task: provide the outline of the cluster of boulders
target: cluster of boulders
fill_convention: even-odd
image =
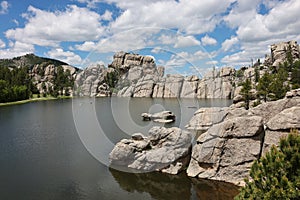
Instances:
[[[122,77],[120,82],[118,96],[136,97],[187,98],[232,98],[235,104],[229,107],[199,108],[186,126],[190,132],[175,128],[155,127],[149,131],[148,137],[137,134],[133,135],[131,139],[124,139],[117,144],[110,155],[110,163],[144,171],[150,171],[155,170],[175,174],[186,168],[188,176],[230,182],[239,185],[244,185],[244,178],[248,177],[252,163],[269,151],[272,145],[278,145],[280,138],[284,137],[293,129],[300,129],[300,90],[298,89],[287,92],[286,97],[278,101],[266,102],[246,110],[241,106],[244,100],[241,94],[242,86],[238,86],[247,78],[255,85],[257,75],[261,76],[270,70],[269,66],[278,67],[280,63],[288,61],[287,52],[289,52],[294,61],[300,58],[299,47],[295,41],[271,45],[271,56],[267,56],[264,63],[256,62],[253,67],[244,67],[239,70],[229,67],[214,69],[201,79],[194,75],[186,77],[176,74],[163,76],[163,70],[156,67],[154,60],[140,56],[121,53],[115,56],[111,67],[122,72]],[[196,142],[190,151],[192,143],[190,131],[197,134]],[[142,116],[145,120],[152,119],[153,115],[145,112]],[[256,90],[251,90],[250,93],[256,94]],[[149,71],[152,73],[145,73],[144,69]]]
[[[192,144],[191,137],[191,133],[175,128],[154,127],[149,132],[150,137],[146,137],[139,135],[133,135],[132,139],[125,139],[118,143],[110,154],[110,159],[113,164],[121,165],[140,170],[155,170],[173,174],[180,172],[186,166],[188,176],[221,181],[230,182],[239,185],[244,185],[244,178],[248,177],[251,165],[256,160],[269,151],[272,145],[278,145],[280,138],[284,137],[289,133],[291,129],[300,129],[300,98],[298,95],[272,102],[267,102],[249,110],[242,108],[229,107],[223,108],[214,107],[212,108],[202,108],[196,111],[194,115],[186,127],[190,130],[196,132],[201,135],[196,139],[196,144],[192,147],[192,152],[189,150]]]
[[[109,156],[112,165],[123,166],[133,169],[139,170],[140,172],[159,171],[171,174],[176,174],[185,169],[189,162],[191,153],[192,142],[192,134],[188,132],[176,127],[168,128],[156,126],[150,129],[147,137],[140,133],[133,134],[131,139],[124,139],[117,143],[112,151]]]
[[[250,168],[253,162],[258,159],[268,151],[272,145],[278,145],[280,138],[285,136],[289,133],[291,129],[300,129],[300,97],[293,98],[287,98],[273,102],[264,103],[248,111],[242,108],[202,108],[201,111],[196,112],[194,116],[187,126],[188,128],[201,131],[208,129],[197,139],[197,143],[193,148],[192,157],[187,172],[189,176],[231,182],[242,186],[244,178],[248,176]],[[205,119],[203,122],[201,119]]]

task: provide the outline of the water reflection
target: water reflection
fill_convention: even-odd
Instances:
[[[187,177],[185,173],[180,173],[179,175],[175,175],[163,174],[159,172],[143,173],[128,173],[110,168],[109,170],[116,181],[122,189],[128,192],[132,193],[136,191],[141,193],[145,192],[149,194],[152,198],[162,200],[176,199],[185,200],[191,199],[210,200],[230,200],[234,198],[238,193],[239,187],[235,186],[235,185],[222,182],[191,178]]]
[[[196,193],[197,199],[202,200],[232,200],[239,192],[239,187],[236,186],[232,184],[227,183],[218,181],[213,181],[201,179],[201,180],[193,178],[191,178],[193,187],[193,189]]]
[[[79,183],[73,182],[69,182],[68,184],[64,185],[60,185],[58,188],[58,192],[56,192],[56,197],[53,198],[55,199],[65,199],[80,200],[87,199],[87,195],[86,197],[85,193],[78,184]]]
[[[182,173],[179,175],[173,176],[175,175],[162,174],[158,172],[144,173],[128,173],[120,171],[110,168],[110,171],[112,175],[118,183],[121,188],[129,192],[134,192],[136,191],[141,193],[145,192],[150,194],[152,198],[157,199],[163,200],[176,199],[180,200],[185,199],[190,199],[191,195],[191,183],[189,179]]]

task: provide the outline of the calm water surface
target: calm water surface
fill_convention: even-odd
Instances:
[[[111,200],[118,199],[217,199],[232,199],[237,192],[237,188],[229,184],[188,178],[184,173],[175,176],[158,173],[135,174],[118,171],[107,167],[108,155],[114,144],[123,138],[129,138],[132,133],[141,132],[145,134],[154,125],[160,125],[149,122],[142,122],[140,116],[141,112],[155,112],[165,110],[171,110],[177,115],[176,122],[167,126],[177,126],[183,128],[196,110],[201,107],[218,106],[225,106],[232,103],[224,100],[204,101],[169,99],[165,100],[161,99],[97,98],[80,98],[76,99],[36,102],[20,105],[0,107],[0,199],[17,200],[54,199],[52,200],[87,199]]]

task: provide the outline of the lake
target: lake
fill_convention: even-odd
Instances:
[[[230,105],[231,101],[222,100],[166,99],[136,98],[82,98],[34,102],[21,105],[5,106],[0,107],[0,199],[16,199],[29,200],[42,199],[69,200],[94,199],[109,200],[134,199],[232,199],[237,193],[238,188],[230,184],[220,182],[188,178],[184,172],[178,175],[169,175],[155,172],[149,173],[130,173],[116,170],[108,167],[108,155],[115,143],[124,138],[129,138],[134,132],[140,132],[146,135],[148,130],[155,125],[161,125],[151,122],[145,122],[141,120],[141,112],[156,112],[164,110],[170,110],[176,114],[176,122],[165,126],[175,126],[183,128],[197,109],[201,107],[222,106]]]

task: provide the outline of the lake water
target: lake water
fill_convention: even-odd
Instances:
[[[101,200],[128,199],[134,200],[144,199],[232,199],[237,193],[237,187],[230,184],[189,178],[183,173],[176,175],[168,175],[155,172],[142,174],[130,173],[115,170],[108,167],[108,154],[116,142],[123,138],[129,138],[132,133],[139,132],[146,133],[154,125],[160,125],[149,122],[142,122],[140,114],[144,112],[155,112],[165,110],[172,110],[176,115],[176,122],[166,126],[177,126],[183,128],[196,110],[201,107],[220,106],[227,106],[232,102],[223,100],[205,101],[169,99],[131,98],[80,98],[75,99],[35,102],[19,105],[0,107],[0,199],[15,199],[30,200],[41,199],[66,200],[97,199]]]

